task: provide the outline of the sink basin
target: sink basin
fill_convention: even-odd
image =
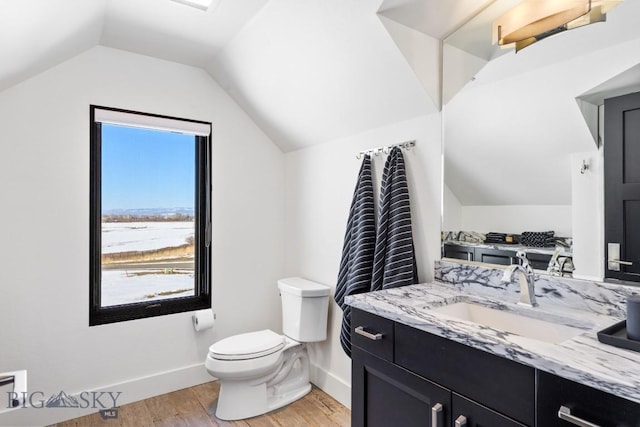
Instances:
[[[459,302],[431,309],[432,311],[455,319],[476,323],[524,337],[550,343],[559,343],[571,339],[584,332],[589,327],[584,328],[546,321],[509,311],[487,307],[479,304],[467,302]]]

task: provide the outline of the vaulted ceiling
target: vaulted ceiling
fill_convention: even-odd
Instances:
[[[534,168],[552,153],[570,150],[558,141],[568,139],[565,129],[580,128],[588,141],[573,151],[595,149],[573,99],[638,63],[633,47],[603,63],[596,51],[639,37],[640,0],[626,0],[611,12],[609,22],[575,30],[515,54],[501,52],[481,38],[487,36],[488,18],[478,27],[458,32],[446,42],[462,52],[464,63],[446,67],[445,94],[441,94],[440,41],[469,17],[491,3],[489,8],[514,4],[521,0],[363,0],[215,0],[215,6],[206,12],[169,0],[0,0],[0,92],[98,44],[202,68],[209,73],[284,152],[325,142],[438,111],[443,98],[450,112],[475,109],[474,126],[445,123],[446,151],[445,179],[464,204],[508,203],[505,193],[523,194],[519,183],[506,187],[503,168],[488,169],[483,162],[469,161],[468,153],[476,153],[476,160],[490,152],[489,148],[504,143],[510,148],[497,150],[485,162],[510,165],[514,157],[539,161],[517,162],[520,176],[535,176],[524,171],[527,167]],[[509,114],[530,111],[525,115],[539,117],[543,103],[567,105],[562,122],[557,114],[547,120],[555,125],[529,131],[519,124],[524,113],[511,120]],[[521,97],[509,88],[515,77],[530,74],[539,69],[536,82]],[[577,73],[554,91],[545,76],[568,72]],[[549,190],[537,203],[561,203],[569,197],[566,183],[563,197],[550,198]],[[487,197],[468,182],[491,181]],[[515,129],[518,136],[498,137],[506,124]],[[481,93],[497,105],[489,110],[480,100]],[[580,58],[590,53],[595,65],[590,65]],[[499,100],[506,95],[519,109]],[[552,173],[546,175],[556,184],[561,178]],[[524,202],[536,203],[530,191]],[[483,51],[476,51],[472,45],[480,41]]]
[[[217,51],[258,13],[267,0],[222,1],[213,12],[205,12],[167,0],[2,0],[0,7],[0,91],[98,44],[130,51],[196,66],[202,66],[211,60]]]
[[[439,79],[436,52],[439,38],[464,17],[479,0],[321,0],[219,0],[212,10],[203,11],[169,0],[1,0],[0,9],[0,91],[68,59],[98,44],[202,68],[210,73],[281,148],[287,151],[358,133],[439,110]],[[426,72],[418,79],[405,52],[398,48],[385,25],[398,37],[418,36],[431,45],[423,60]],[[426,17],[423,22],[414,18],[420,13]],[[431,8],[433,13],[423,14]]]

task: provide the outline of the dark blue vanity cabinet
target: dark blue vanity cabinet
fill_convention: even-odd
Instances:
[[[357,309],[352,309],[352,427],[422,426],[445,427],[513,427],[534,425],[535,395],[535,371],[531,368],[380,317]]]
[[[445,427],[566,427],[577,426],[622,427],[640,427],[640,404],[582,385],[510,360],[353,308],[352,316],[352,427],[422,426]]]

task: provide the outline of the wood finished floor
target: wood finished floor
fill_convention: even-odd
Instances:
[[[239,421],[222,421],[215,417],[215,407],[219,390],[219,383],[215,381],[129,404],[119,407],[118,419],[103,420],[98,413],[57,424],[54,427],[114,427],[118,426],[125,427],[165,426],[170,427],[208,427],[212,426],[231,427],[342,427],[350,425],[350,410],[316,387],[313,387],[311,392],[301,399],[285,407],[261,416]]]

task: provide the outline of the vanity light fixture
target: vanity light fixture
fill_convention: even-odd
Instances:
[[[555,34],[568,30],[593,23],[606,21],[606,13],[623,0],[525,0],[508,11],[493,22],[493,44],[497,43],[503,47],[515,47],[516,52],[538,41]]]
[[[173,1],[205,11],[209,9],[211,5],[213,0],[173,0]],[[213,2],[217,4],[218,1]]]

